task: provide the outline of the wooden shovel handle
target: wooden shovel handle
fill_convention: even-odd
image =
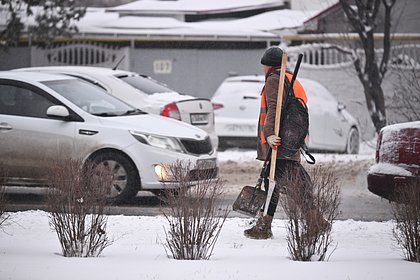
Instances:
[[[284,83],[286,71],[287,54],[283,51],[280,73],[279,82],[278,93],[276,110],[275,121],[275,127],[274,131],[277,137],[278,135],[279,137],[280,128],[280,122],[282,107],[283,97],[284,87]],[[277,149],[272,149],[270,168],[270,173],[269,177],[271,180],[275,180],[275,171],[277,155]]]

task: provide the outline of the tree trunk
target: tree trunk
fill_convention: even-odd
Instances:
[[[362,70],[362,64],[356,52],[355,53],[356,58],[354,62],[355,68],[359,79],[363,86],[368,110],[377,133],[386,125],[386,115],[384,94],[381,85],[387,69],[391,45],[390,31],[391,27],[391,12],[396,0],[382,0],[382,3],[385,8],[383,54],[379,64],[375,52],[375,45],[374,34],[377,22],[377,17],[379,10],[381,0],[377,0],[364,1],[356,0],[353,4],[357,7],[352,7],[349,0],[339,0],[344,12],[347,17],[352,28],[358,33],[364,52],[364,65]]]

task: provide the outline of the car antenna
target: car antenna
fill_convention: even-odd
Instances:
[[[124,54],[122,57],[118,62],[118,63],[111,69],[115,71],[115,69],[116,71],[118,67],[123,60],[124,60],[125,56]]]

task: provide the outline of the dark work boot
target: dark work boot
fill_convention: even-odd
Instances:
[[[271,226],[273,218],[272,216],[266,215],[261,217],[257,220],[256,225],[251,228],[244,231],[244,235],[249,238],[254,239],[268,239],[272,237],[272,233]]]

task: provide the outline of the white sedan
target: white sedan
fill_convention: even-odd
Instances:
[[[158,192],[168,186],[177,187],[177,182],[166,172],[170,165],[179,161],[190,162],[192,167],[189,173],[192,181],[217,176],[217,153],[205,131],[191,125],[168,118],[146,113],[127,104],[89,83],[80,79],[63,75],[32,72],[0,71],[0,166],[7,171],[4,184],[11,186],[40,186],[48,184],[47,179],[50,166],[61,159],[90,160],[99,165],[110,167],[113,173],[114,182],[109,192],[110,200],[118,202],[134,196],[139,189]]]
[[[149,113],[156,114],[175,119],[194,125],[206,131],[210,136],[213,146],[218,147],[218,138],[215,132],[214,121],[214,112],[210,100],[181,94],[154,80],[149,77],[132,72],[101,67],[75,66],[51,66],[47,67],[36,67],[16,69],[14,71],[31,71],[55,73],[70,75],[87,81],[100,87],[110,94],[133,106]]]
[[[215,118],[216,132],[219,138],[219,148],[238,147],[256,148],[256,142],[261,90],[264,84],[264,76],[260,75],[253,76],[238,76],[225,79],[216,91],[212,99],[213,107],[215,110]],[[309,137],[307,145],[313,151],[343,152],[351,154],[357,154],[359,150],[359,130],[356,119],[346,110],[344,105],[338,102],[325,87],[315,81],[307,79],[299,78],[299,80],[306,92],[308,97],[308,107],[310,120]]]

